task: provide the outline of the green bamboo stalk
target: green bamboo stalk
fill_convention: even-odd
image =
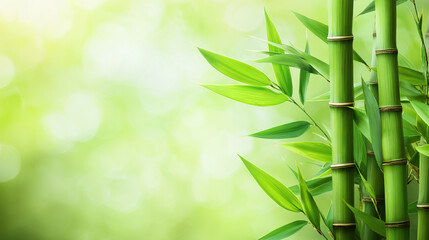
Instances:
[[[368,144],[367,165],[367,180],[374,189],[376,199],[377,203],[377,211],[375,208],[373,203],[370,199],[368,192],[364,191],[363,194],[363,211],[370,215],[378,218],[380,213],[380,217],[384,220],[384,214],[385,210],[384,205],[384,191],[383,174],[378,165],[375,158],[372,148],[371,144]],[[373,231],[366,225],[362,226],[361,239],[371,240],[375,240],[382,239],[382,236]],[[377,75],[375,71],[371,71],[369,88],[375,97],[378,103],[378,84]],[[374,31],[373,38],[372,68],[376,68],[376,57],[375,53],[376,47],[376,34]]]
[[[354,197],[354,180],[353,137],[353,110],[349,107],[353,105],[354,98],[353,93],[353,42],[352,31],[353,9],[353,0],[329,0],[329,33],[328,37],[331,87],[330,112],[331,116],[333,157],[331,166],[332,170],[333,188],[333,218],[334,236],[336,240],[349,239],[354,239],[355,229],[355,219],[353,214],[345,203],[353,205]]]
[[[407,169],[403,136],[401,109],[399,90],[398,67],[396,39],[396,0],[375,0],[376,15],[377,49],[377,75],[379,83],[379,99],[381,115],[382,131],[382,143],[383,163],[385,190],[386,238],[389,240],[405,240],[409,239],[409,220],[407,208]]]
[[[418,216],[417,237],[419,240],[424,239],[429,239],[429,208],[427,207],[429,204],[429,157],[426,156],[420,153],[419,172],[419,185],[418,208]],[[429,25],[426,32],[425,43],[428,44],[429,42]],[[425,144],[423,137],[420,144]],[[427,85],[425,91],[427,94]]]

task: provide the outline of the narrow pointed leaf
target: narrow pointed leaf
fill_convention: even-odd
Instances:
[[[304,211],[304,212],[310,221],[313,225],[318,231],[320,233],[321,233],[320,224],[320,214],[319,209],[313,198],[313,197],[310,193],[308,188],[303,178],[299,168],[297,166],[298,170],[298,174],[300,193],[301,201],[303,205]]]
[[[281,143],[280,145],[288,149],[289,150],[308,158],[319,161],[324,162],[331,162],[332,158],[332,148],[329,146],[325,144],[317,142],[292,142],[288,143]]]
[[[424,155],[429,157],[429,144],[427,144],[425,145],[416,147],[416,150],[420,153]]]
[[[248,84],[259,86],[266,86],[271,85],[271,81],[265,74],[256,68],[247,64],[234,59],[217,54],[204,49],[198,48],[200,52],[211,65],[220,72],[229,77],[235,80]]]
[[[302,70],[300,71],[299,86],[299,95],[301,103],[304,104],[306,99],[306,94],[310,76],[310,74],[308,71]],[[305,53],[309,54],[310,53],[308,39],[306,42]]]
[[[425,77],[424,77],[423,73],[404,66],[399,66],[398,69],[399,79],[403,81],[406,81],[414,85],[425,85],[426,83]]]
[[[215,85],[203,84],[201,85],[212,91],[228,98],[244,103],[257,106],[272,106],[280,104],[288,100],[288,97],[283,94],[275,92],[265,87],[254,86],[240,85]]]
[[[273,231],[259,239],[260,240],[281,240],[286,238],[294,234],[304,227],[304,226],[308,224],[308,221],[299,220],[285,225]]]
[[[375,3],[373,0],[358,16],[368,13],[373,12],[375,9]],[[396,4],[399,5],[406,2],[408,0],[396,0]]]
[[[355,217],[362,221],[365,224],[372,230],[380,235],[386,237],[385,222],[377,218],[370,215],[355,208],[347,203],[346,203],[350,210],[354,213]]]
[[[362,79],[362,84],[365,100],[364,105],[365,103],[365,108],[367,116],[368,116],[370,133],[371,137],[371,141],[376,160],[378,165],[381,170],[382,158],[381,135],[381,122],[378,103],[372,93],[368,87]]]
[[[354,147],[353,152],[355,161],[358,166],[362,168],[365,166],[367,158],[367,151],[365,142],[364,138],[362,134],[356,125],[355,123],[353,126],[353,145]]]
[[[256,60],[256,62],[261,63],[269,63],[288,66],[301,69],[311,73],[318,74],[318,72],[308,63],[302,58],[296,55],[288,54],[276,54],[268,57]]]
[[[354,120],[361,133],[372,143],[370,130],[369,125],[369,121],[367,116],[364,110],[358,108],[354,108]]]
[[[273,64],[273,68],[277,81],[278,82],[280,87],[285,94],[289,96],[292,96],[293,92],[292,79],[289,67],[284,65],[281,65]],[[266,11],[265,12],[266,27],[267,37],[268,41],[274,42],[280,44],[282,43],[278,33],[273,23],[269,17]],[[268,44],[269,51],[272,52],[282,53],[285,52],[281,49]]]
[[[307,186],[310,192],[313,196],[316,196],[321,194],[332,190],[332,177],[330,176],[331,177],[319,178],[318,178],[306,181]],[[294,185],[288,188],[295,194],[300,194],[299,186],[298,185]]]
[[[327,219],[327,223],[328,227],[332,233],[333,231],[333,207],[332,202],[328,211],[326,219]]]
[[[275,202],[280,206],[287,210],[295,212],[303,212],[302,206],[298,198],[285,186],[277,180],[239,155],[240,159],[242,160],[246,167],[259,185],[268,196]]]
[[[272,128],[262,131],[249,135],[249,136],[268,139],[282,139],[299,137],[300,136],[308,130],[311,124],[305,121],[296,121]]]
[[[429,105],[425,104],[425,103],[413,100],[410,100],[411,104],[418,115],[428,126],[429,124]]]

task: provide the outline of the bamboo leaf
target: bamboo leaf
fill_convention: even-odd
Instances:
[[[305,71],[316,74],[318,74],[318,72],[308,63],[305,60],[298,56],[290,54],[276,54],[268,57],[256,60],[255,62],[262,63],[269,63],[288,66],[298,68]]]
[[[301,103],[304,104],[305,102],[307,89],[309,81],[310,75],[311,74],[307,71],[303,70],[300,71],[299,86],[299,95]],[[310,53],[308,40],[308,38],[306,42],[305,53],[309,54]]]
[[[361,133],[356,124],[357,123],[354,123],[353,128],[353,144],[354,148],[353,152],[355,161],[358,166],[363,169],[367,169],[363,167],[366,165],[367,156],[367,151],[365,142],[364,138]]]
[[[311,124],[305,121],[296,121],[272,128],[262,131],[249,135],[249,136],[268,139],[282,139],[299,137],[300,136],[308,130]]]
[[[328,227],[332,233],[333,231],[333,206],[331,202],[331,204],[327,214],[327,223]]]
[[[311,195],[316,196],[321,194],[332,190],[332,177],[330,176],[331,177],[319,178],[318,178],[306,181],[307,186],[311,194]],[[288,188],[295,194],[300,194],[299,186],[298,185],[294,185]]]
[[[380,235],[386,237],[385,222],[368,214],[357,209],[347,203],[346,203],[350,210],[354,213],[355,217],[359,219],[364,223],[372,230]]]
[[[425,85],[426,83],[425,77],[424,77],[423,73],[404,66],[399,66],[398,69],[399,79],[403,81],[406,81],[414,85]]]
[[[300,171],[299,167],[297,165],[298,172],[298,176],[300,192],[301,199],[302,205],[303,203],[304,212],[310,221],[313,225],[318,231],[321,235],[320,222],[320,214],[319,209],[313,198],[313,197],[310,193],[308,188],[304,180]]]
[[[408,213],[416,213],[418,209],[417,208],[417,201],[415,201],[409,204],[408,205]]]
[[[364,110],[358,108],[354,108],[354,120],[361,133],[371,142],[372,142],[370,133],[369,122],[368,118]]]
[[[329,146],[325,144],[317,142],[292,142],[288,143],[281,143],[280,145],[288,149],[289,150],[308,158],[319,161],[324,162],[331,162],[332,160],[332,148]]]
[[[325,24],[317,21],[295,12],[293,12],[298,19],[303,25],[320,39],[326,43],[328,43],[327,39],[328,35],[328,26]],[[364,61],[362,57],[354,50],[353,51],[353,58],[354,60],[363,64],[368,68],[369,68],[368,64]]]
[[[201,48],[198,48],[200,52],[209,63],[217,70],[227,76],[233,79],[247,84],[259,86],[266,86],[271,85],[270,79],[262,72],[256,68],[247,64],[234,59],[217,54]]]
[[[288,97],[283,94],[275,92],[265,87],[254,86],[242,85],[215,85],[203,84],[201,85],[212,91],[228,98],[244,103],[257,106],[272,106],[280,104],[288,100]]]
[[[426,124],[427,125],[429,125],[429,105],[425,104],[425,103],[414,100],[409,101],[418,115]]]
[[[429,157],[429,144],[428,144],[421,146],[417,146],[416,149],[418,152],[424,155]]]
[[[292,79],[289,67],[282,65],[273,64],[273,68],[277,81],[279,85],[283,92],[284,91],[286,95],[291,96],[292,96],[293,92]],[[268,41],[274,42],[280,44],[282,43],[278,33],[273,23],[269,17],[266,11],[265,12],[266,27],[267,37]],[[272,52],[282,53],[285,52],[281,49],[268,44],[269,51]]]
[[[246,167],[259,185],[268,196],[275,202],[280,206],[287,210],[295,212],[303,212],[302,206],[298,198],[293,194],[291,190],[290,190],[277,180],[239,155],[238,155],[245,165]]]
[[[367,13],[373,12],[375,9],[375,2],[373,1],[357,16],[363,15]],[[406,2],[408,0],[396,0],[396,4],[399,5]]]
[[[281,240],[290,236],[294,234],[304,227],[304,226],[308,224],[308,221],[299,220],[285,225],[273,231],[259,239],[260,240]]]
[[[378,104],[375,98],[372,93],[368,87],[362,79],[362,84],[365,100],[364,105],[365,103],[365,109],[368,117],[371,140],[372,145],[376,160],[378,165],[381,170],[382,158],[381,135],[381,121],[380,117]]]

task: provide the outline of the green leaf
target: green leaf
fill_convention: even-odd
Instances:
[[[273,64],[273,69],[278,82],[280,87],[285,93],[286,95],[291,96],[292,96],[293,92],[292,79],[289,67],[282,65]],[[280,44],[282,43],[278,33],[273,23],[269,17],[266,11],[265,12],[266,27],[267,37],[268,41],[274,42]],[[272,52],[282,53],[285,52],[281,49],[268,44],[269,51]]]
[[[410,102],[416,112],[424,122],[428,125],[429,125],[429,105],[425,104],[425,103],[413,100],[410,101]]]
[[[324,162],[331,162],[332,160],[332,148],[329,146],[325,144],[317,142],[292,142],[288,143],[281,143],[280,145],[288,149],[289,150],[308,158],[319,161]]]
[[[280,104],[288,100],[288,97],[283,94],[275,92],[265,87],[254,86],[240,85],[215,85],[203,84],[201,85],[212,91],[228,98],[244,103],[257,106],[272,106]]]
[[[414,85],[425,85],[426,83],[425,77],[424,77],[423,73],[420,72],[403,66],[399,66],[398,69],[399,79],[403,81],[406,81]]]
[[[303,212],[302,206],[298,198],[293,194],[291,190],[290,190],[277,180],[268,174],[245,159],[239,155],[240,158],[243,162],[256,181],[266,194],[274,201],[280,206],[287,210],[295,212]]]
[[[429,157],[429,144],[428,144],[421,146],[417,146],[416,149],[418,152],[424,155]]]
[[[331,204],[327,214],[327,223],[328,227],[332,233],[333,231],[333,206],[331,202]]]
[[[304,212],[309,220],[318,231],[320,233],[321,233],[320,224],[320,214],[319,209],[313,198],[313,197],[310,193],[308,188],[301,174],[300,170],[297,165],[298,172],[298,176],[300,192],[301,201],[303,205],[304,209]]]
[[[369,126],[371,138],[371,142],[373,147],[373,149],[377,163],[381,170],[382,158],[381,133],[381,122],[378,103],[370,90],[363,80],[362,78],[362,84],[365,100],[364,105],[365,103],[365,108],[368,118],[369,122]]]
[[[357,165],[362,169],[365,165],[367,160],[367,152],[365,140],[357,126],[354,122],[353,129],[353,144],[354,148],[353,151],[355,161]]]
[[[354,108],[354,120],[361,133],[365,136],[365,138],[372,142],[370,133],[369,122],[368,118],[364,109]]]
[[[303,70],[300,71],[299,86],[299,95],[301,103],[304,104],[305,102],[307,89],[309,81],[310,75],[311,74],[307,71]],[[309,54],[310,53],[308,40],[307,38],[305,49],[305,53]]]
[[[266,86],[271,85],[270,79],[262,72],[254,67],[247,64],[234,59],[223,56],[209,51],[204,49],[198,48],[200,52],[211,65],[220,72],[229,77],[233,79],[247,84],[259,86]]]
[[[317,178],[310,180],[306,181],[307,187],[309,188],[310,192],[313,196],[316,196],[321,194],[332,190],[332,177],[330,176],[328,177],[321,178]],[[294,185],[288,188],[295,194],[300,194],[299,186],[298,185]]]
[[[308,221],[299,220],[285,225],[273,231],[259,239],[260,240],[281,240],[290,236],[294,234],[304,227],[304,226],[308,224]]]
[[[249,135],[249,136],[268,139],[282,139],[299,137],[300,136],[308,130],[311,124],[305,121],[296,121],[272,128],[262,131]]]
[[[327,25],[307,17],[298,13],[294,12],[293,12],[300,22],[304,24],[304,26],[314,34],[320,39],[326,43],[328,43],[327,37],[328,37],[329,30]],[[368,68],[369,68],[368,64],[364,61],[360,55],[354,50],[353,51],[353,58],[354,60],[363,64]]]
[[[302,70],[304,70],[311,73],[318,74],[318,72],[308,63],[305,60],[298,56],[290,54],[276,54],[268,57],[256,60],[255,62],[262,63],[269,63],[288,66],[298,68]]]
[[[364,223],[372,230],[380,235],[386,237],[385,222],[379,219],[361,211],[346,203],[350,210],[354,213],[355,217],[359,219]]]
[[[375,11],[375,3],[373,0],[358,16],[368,13]],[[399,5],[406,2],[408,0],[397,0],[396,3],[398,5]]]

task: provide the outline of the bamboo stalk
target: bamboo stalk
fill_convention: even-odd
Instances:
[[[426,156],[420,153],[419,158],[420,156],[419,169],[419,185],[418,208],[418,218],[417,235],[418,239],[429,239],[429,226],[428,228],[429,220],[429,157]],[[428,44],[429,42],[429,25],[426,32],[425,43]],[[420,144],[425,144],[423,137]],[[427,85],[425,91],[427,93]]]
[[[377,75],[379,83],[379,98],[381,117],[383,164],[385,190],[386,238],[389,240],[405,240],[409,239],[409,220],[407,208],[407,169],[403,136],[402,119],[400,108],[397,106],[401,106],[399,90],[398,67],[396,37],[396,0],[375,0],[376,13],[377,51]]]
[[[378,215],[379,213],[381,217],[384,221],[384,214],[385,210],[384,205],[384,191],[383,174],[378,166],[373,152],[371,144],[368,144],[367,165],[367,181],[373,186],[377,203],[378,213],[370,199],[368,192],[364,191],[363,196],[363,211],[375,217],[379,217]],[[371,240],[375,240],[382,239],[382,237],[372,230],[365,224],[362,228],[361,239]],[[375,71],[371,71],[369,88],[375,97],[378,103],[378,84],[377,75]],[[373,38],[372,68],[376,68],[376,57],[375,53],[376,47],[376,34],[374,31]]]
[[[354,197],[354,164],[350,168],[350,163],[354,163],[353,156],[353,110],[349,107],[353,105],[354,98],[353,93],[353,42],[352,31],[353,9],[353,0],[329,0],[329,35],[328,39],[329,51],[331,86],[330,112],[331,116],[333,158],[331,163],[335,166],[347,166],[349,167],[332,168],[333,190],[333,216],[334,236],[336,240],[349,239],[354,239],[355,229],[355,220],[353,214],[344,202],[353,205]]]

